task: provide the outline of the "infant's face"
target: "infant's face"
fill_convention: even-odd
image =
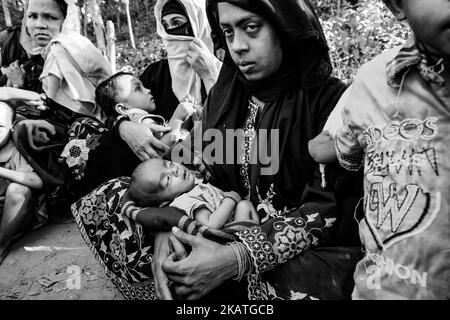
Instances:
[[[156,158],[148,161],[151,162],[147,168],[148,174],[152,176],[149,183],[157,183],[160,190],[156,195],[160,201],[165,201],[172,200],[181,194],[188,192],[194,188],[195,184],[195,173],[180,164],[165,160]]]
[[[131,75],[123,75],[116,79],[117,97],[117,101],[121,103],[125,103],[131,108],[137,108],[152,113],[156,108],[154,100],[150,90],[144,87],[141,81],[135,77]]]

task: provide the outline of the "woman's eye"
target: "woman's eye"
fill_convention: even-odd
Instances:
[[[254,33],[258,31],[259,31],[260,25],[254,24],[249,24],[244,27],[246,28],[244,28],[247,33]]]
[[[169,186],[170,182],[170,178],[168,175],[167,180],[166,186]]]
[[[232,36],[233,35],[233,31],[230,29],[224,29],[222,30],[225,37],[228,38]]]
[[[36,19],[37,17],[37,15],[35,14],[29,14],[28,18],[31,19]]]

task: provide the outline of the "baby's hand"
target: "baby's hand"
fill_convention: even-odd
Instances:
[[[29,106],[36,107],[37,110],[46,111],[48,108],[45,103],[46,99],[46,95],[44,94],[39,94],[29,91],[28,90],[26,94],[22,96],[22,99],[23,103]]]
[[[180,101],[180,103],[174,113],[174,117],[178,119],[183,121],[183,122],[189,119],[196,111],[195,104],[192,97],[188,95]]]
[[[235,202],[236,206],[242,199],[238,193],[233,191],[229,191],[231,192],[225,192],[224,194],[224,198],[228,198],[233,200]]]

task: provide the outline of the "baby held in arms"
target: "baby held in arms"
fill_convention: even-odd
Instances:
[[[167,125],[171,128],[170,132],[158,138],[164,143],[169,146],[185,138],[187,134],[182,128],[183,123],[187,121],[197,110],[193,98],[189,95],[182,99],[167,124],[164,118],[158,115],[152,114],[156,109],[155,102],[150,90],[144,87],[141,81],[130,73],[122,72],[118,72],[98,85],[96,89],[96,103],[100,106],[107,117],[127,116],[132,122],[144,124],[158,124]]]
[[[137,206],[144,207],[160,207],[168,205],[177,208],[196,221],[209,228],[220,229],[227,223],[234,222],[250,221],[258,224],[259,220],[258,216],[251,202],[246,200],[241,200],[240,196],[235,192],[225,192],[207,183],[203,183],[201,179],[197,178],[195,172],[180,164],[158,158],[154,158],[143,162],[137,167],[133,173],[130,186],[128,190],[129,196]]]

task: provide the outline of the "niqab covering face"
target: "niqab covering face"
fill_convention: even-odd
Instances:
[[[218,61],[213,54],[213,44],[210,35],[211,30],[206,16],[205,7],[205,0],[176,0],[185,9],[193,35],[190,36],[168,33],[162,24],[162,15],[163,9],[166,3],[174,0],[158,0],[155,6],[154,11],[157,24],[157,33],[162,39],[167,51],[170,71],[172,79],[172,89],[176,97],[181,100],[189,94],[194,98],[196,102],[201,102],[201,80],[186,60],[186,54],[194,37],[200,38],[206,45],[211,53],[211,58]]]
[[[186,11],[182,5],[178,0],[172,0],[167,2],[164,6],[162,10],[162,15],[161,13],[162,18],[170,14],[176,14],[184,16],[188,21],[179,26],[172,28],[166,30],[167,33],[172,35],[187,36],[194,37],[194,36]]]

